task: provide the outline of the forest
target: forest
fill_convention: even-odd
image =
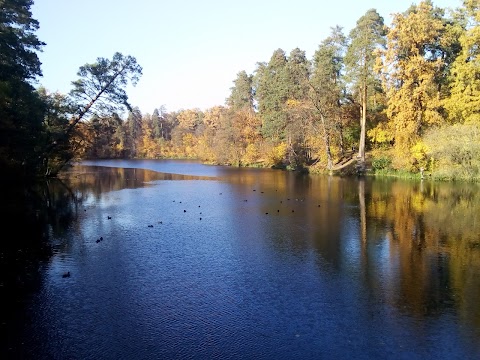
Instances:
[[[302,49],[296,48],[287,53],[282,49],[273,49],[269,61],[258,61],[252,75],[241,69],[237,74],[225,103],[206,110],[186,109],[170,112],[163,106],[144,114],[127,100],[126,85],[138,83],[142,75],[142,68],[133,56],[116,53],[111,59],[97,58],[96,62],[81,66],[69,94],[53,93],[34,83],[42,75],[40,62],[36,54],[45,44],[34,34],[40,25],[31,15],[32,0],[4,1],[0,21],[0,164],[12,179],[55,176],[73,161],[84,159],[141,158],[156,159],[169,158],[196,159],[206,163],[236,166],[270,167],[315,173],[364,174],[407,176],[428,176],[434,179],[479,181],[480,174],[480,0],[464,0],[461,7],[454,9],[439,8],[429,0],[411,6],[402,13],[394,14],[390,26],[374,8],[359,17],[354,28],[347,33],[338,25],[330,28],[330,35],[321,41],[312,58],[308,59]]]

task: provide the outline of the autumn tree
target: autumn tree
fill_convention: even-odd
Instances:
[[[206,113],[204,120],[207,128],[214,131],[214,136],[210,145],[215,163],[232,165],[233,164],[238,165],[244,149],[241,139],[242,125],[238,118],[231,115],[241,113],[241,110],[235,111],[229,111],[222,107],[215,107]]]
[[[204,114],[198,109],[188,109],[184,110],[180,110],[176,116],[176,121],[179,123],[172,129],[172,140],[171,140],[175,147],[177,152],[177,156],[186,157],[195,157],[195,146],[198,141],[197,136],[203,131],[203,118]]]
[[[459,37],[459,41],[461,48],[460,52],[453,63],[450,72],[450,95],[445,101],[445,107],[448,112],[448,116],[451,123],[459,123],[476,124],[480,126],[480,50],[479,46],[480,42],[480,1],[476,0],[465,0],[463,3],[467,22],[466,27]]]
[[[368,103],[369,91],[378,89],[379,80],[373,71],[376,59],[375,50],[385,45],[385,32],[383,19],[375,9],[370,9],[356,22],[356,27],[352,29],[349,35],[350,43],[347,50],[345,58],[346,71],[354,92],[360,103],[360,136],[358,149],[359,149],[358,155],[361,161],[365,162],[366,125],[367,119]]]
[[[435,9],[430,1],[423,1],[418,5],[414,5],[405,13],[394,15],[392,24],[387,34],[387,49],[380,54],[383,83],[388,99],[387,115],[390,122],[390,129],[394,142],[396,167],[407,167],[412,165],[410,155],[411,148],[419,139],[425,129],[434,124],[439,124],[443,122],[439,87],[445,66],[442,49],[444,45],[442,36],[446,28],[440,9]]]
[[[260,132],[261,123],[255,111],[254,98],[255,92],[253,86],[253,75],[248,75],[245,71],[241,71],[234,82],[234,86],[230,88],[231,93],[227,100],[228,109],[223,115],[221,125],[214,127],[219,130],[216,135],[215,141],[221,140],[228,142],[232,134],[229,128],[234,128],[238,132],[237,138],[232,141],[235,143],[237,161],[243,163],[250,164],[256,161],[259,153],[259,144],[261,139]],[[219,151],[222,151],[220,147],[215,146],[217,153],[217,157],[221,157]],[[233,162],[234,158],[229,160]],[[205,119],[208,117],[206,113]],[[240,159],[237,158],[240,154]]]
[[[177,117],[179,123],[178,126],[186,130],[192,131],[193,132],[201,123],[202,115],[198,109],[188,109],[180,112]]]

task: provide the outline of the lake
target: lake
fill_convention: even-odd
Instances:
[[[305,174],[269,169],[254,169],[204,165],[198,162],[165,160],[114,160],[110,161],[86,161],[75,166],[63,181],[51,181],[33,195],[13,191],[5,197],[2,213],[4,232],[2,243],[0,289],[3,301],[1,316],[2,358],[25,359],[480,359],[480,194],[478,184],[432,182],[428,179],[411,181],[389,178],[346,178]]]

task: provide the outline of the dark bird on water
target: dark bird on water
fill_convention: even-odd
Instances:
[[[107,216],[107,219],[112,219],[111,216]]]
[[[66,272],[61,276],[64,278],[70,277],[71,273],[70,275],[70,271]]]

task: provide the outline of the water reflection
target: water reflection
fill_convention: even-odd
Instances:
[[[407,308],[417,316],[442,313],[449,308],[455,307],[466,321],[471,322],[478,328],[480,317],[480,308],[475,300],[480,294],[480,278],[477,276],[480,270],[480,224],[478,220],[480,205],[478,186],[470,184],[450,184],[423,182],[419,184],[400,181],[376,181],[371,184],[367,209],[368,216],[371,221],[369,238],[374,242],[387,242],[389,246],[388,264],[395,267],[388,282],[390,296],[389,300],[401,308]]]
[[[449,356],[456,358],[480,356],[480,234],[480,198],[478,185],[422,182],[364,178],[360,179],[301,175],[283,171],[196,166],[188,175],[158,172],[165,163],[141,161],[148,169],[134,168],[130,161],[124,167],[77,166],[61,181],[46,184],[36,202],[40,206],[32,210],[41,221],[29,235],[48,249],[29,266],[36,280],[27,285],[28,291],[19,293],[12,284],[24,270],[3,259],[2,281],[11,303],[22,304],[12,316],[4,315],[3,328],[10,330],[7,340],[10,353],[54,353],[57,333],[64,332],[63,342],[77,351],[76,356],[94,353],[100,349],[112,351],[112,356],[147,358],[155,354],[170,354],[172,358],[211,358],[205,336],[217,347],[216,357],[244,353],[254,358],[318,358],[319,354],[341,358],[401,357],[428,358]],[[92,328],[109,332],[113,326],[116,330],[111,347],[88,337],[88,347],[77,344],[78,333]],[[149,346],[141,350],[118,341],[131,332],[130,323],[138,323],[141,318],[142,336],[153,336]],[[59,274],[70,268],[74,269],[67,289]],[[62,302],[73,295],[78,306],[62,311]],[[26,350],[21,344],[31,334],[39,340]],[[173,164],[167,165],[179,173],[188,163]],[[31,322],[17,323],[27,313],[33,314]],[[101,234],[106,240],[100,244],[94,242]],[[36,328],[51,335],[45,340]],[[2,249],[2,260],[8,251]]]

